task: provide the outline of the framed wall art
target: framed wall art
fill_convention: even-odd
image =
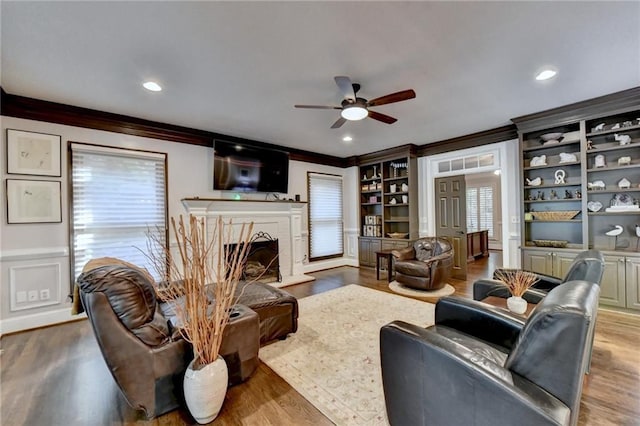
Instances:
[[[7,129],[7,174],[13,174],[47,176],[61,177],[61,136],[17,130],[13,129]]]
[[[59,223],[62,221],[61,214],[61,182],[56,181],[30,180],[6,179],[7,209],[7,221],[9,224],[30,223]]]

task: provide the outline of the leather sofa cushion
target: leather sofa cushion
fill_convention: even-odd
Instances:
[[[78,278],[77,282],[81,290],[85,293],[101,292],[106,296],[114,312],[123,325],[127,328],[146,344],[152,346],[159,346],[169,338],[170,331],[165,319],[157,309],[155,292],[147,274],[138,269],[122,265],[106,265],[82,273]]]
[[[430,278],[430,270],[429,265],[423,261],[417,260],[404,260],[396,262],[394,267],[396,272],[399,272],[406,275],[415,276],[419,276],[423,278]]]

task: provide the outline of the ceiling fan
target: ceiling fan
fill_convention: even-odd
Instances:
[[[356,95],[360,88],[360,84],[352,83],[350,78],[346,76],[337,76],[333,78],[345,97],[340,106],[300,105],[293,105],[297,108],[320,109],[334,109],[341,110],[341,117],[330,128],[339,128],[348,120],[360,120],[369,117],[387,124],[392,124],[398,120],[393,117],[373,111],[368,108],[407,100],[417,97],[415,92],[410,89],[390,94],[370,100],[358,97]]]

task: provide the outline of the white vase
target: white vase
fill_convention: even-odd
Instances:
[[[198,423],[203,424],[211,422],[220,412],[226,393],[228,382],[228,372],[225,360],[219,356],[217,360],[212,363],[208,364],[197,370],[193,369],[193,360],[189,364],[185,373],[183,385],[186,404],[192,416]]]
[[[520,314],[524,314],[527,308],[527,304],[526,300],[521,297],[512,296],[507,299],[507,306],[509,310],[515,313]]]

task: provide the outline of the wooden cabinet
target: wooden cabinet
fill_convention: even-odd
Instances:
[[[636,310],[640,310],[640,257],[630,256],[607,255],[605,258],[605,268],[601,285],[600,303],[604,305]]]
[[[483,231],[467,232],[467,261],[472,261],[479,257],[484,257],[489,255],[488,238],[488,230],[481,230]]]
[[[360,265],[364,266],[368,266],[375,267],[376,263],[376,251],[381,251],[381,240],[377,238],[373,238],[359,237],[359,261]]]
[[[523,251],[523,269],[560,278],[565,277],[571,264],[579,252],[577,251],[528,249]]]

